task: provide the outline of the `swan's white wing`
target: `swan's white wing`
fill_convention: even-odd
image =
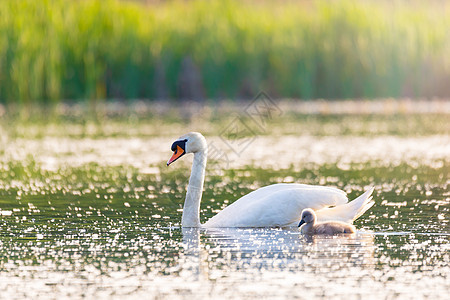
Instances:
[[[327,207],[316,211],[317,217],[319,221],[341,221],[351,223],[374,205],[374,202],[371,195],[374,189],[373,187],[372,187],[354,200],[346,204],[333,207],[329,208]]]
[[[299,184],[276,184],[261,188],[242,197],[210,219],[210,220],[203,225],[206,227],[258,227],[291,226],[297,224],[300,218],[301,211],[306,208],[310,208],[317,210],[331,206],[342,205],[348,202],[345,192],[334,188]]]
[[[322,186],[302,184],[292,183],[279,183],[262,187],[243,196],[235,202],[245,199],[245,201],[255,201],[270,194],[281,191],[288,190],[298,189],[309,190],[313,189],[319,193],[326,190],[337,194],[344,195],[340,199],[341,202],[334,204],[339,205],[348,202],[348,200],[344,191],[335,188]]]

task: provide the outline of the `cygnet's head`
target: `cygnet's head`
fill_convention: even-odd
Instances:
[[[301,216],[301,220],[298,226],[299,227],[306,223],[306,224],[314,222],[316,218],[316,215],[313,209],[308,208],[303,210]]]
[[[171,149],[174,152],[171,158],[168,160],[167,165],[168,166],[182,156],[187,153],[195,153],[200,151],[204,151],[207,149],[207,145],[206,140],[203,135],[197,132],[191,132],[184,135],[179,138],[172,144]]]

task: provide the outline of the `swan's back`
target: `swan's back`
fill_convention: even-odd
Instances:
[[[274,227],[295,226],[298,222],[302,210],[306,208],[311,208],[315,210],[319,210],[331,206],[340,206],[348,202],[345,192],[334,188],[319,186],[299,184],[274,184],[254,191],[242,197],[227,207],[204,224],[205,227]]]

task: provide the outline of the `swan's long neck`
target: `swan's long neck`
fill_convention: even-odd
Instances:
[[[182,227],[201,227],[199,216],[200,212],[200,204],[202,195],[206,164],[207,160],[207,151],[200,151],[195,153],[190,177],[188,186],[183,210],[182,221]]]

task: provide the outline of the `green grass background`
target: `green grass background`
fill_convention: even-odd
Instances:
[[[135,99],[139,98],[160,99],[203,98],[212,99],[235,98],[250,98],[263,89],[273,97],[333,99],[337,98],[412,97],[448,97],[450,92],[450,8],[445,1],[428,2],[400,1],[262,1],[173,1],[149,3],[107,0],[66,1],[62,0],[2,0],[0,4],[0,103],[54,103],[67,100]]]

